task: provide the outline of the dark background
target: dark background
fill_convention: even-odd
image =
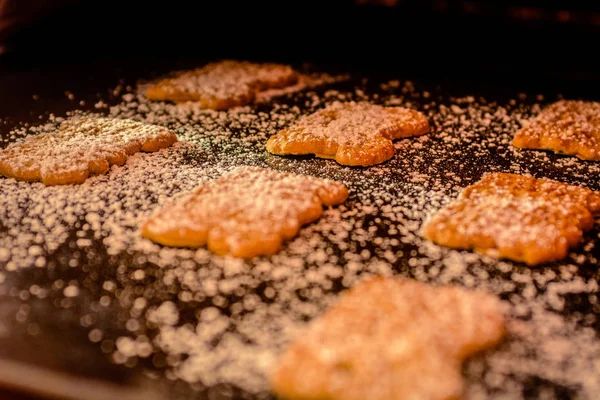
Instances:
[[[165,2],[104,0],[68,0],[45,2],[46,6],[24,6],[35,1],[13,0],[13,15],[30,13],[32,17],[0,34],[5,50],[0,71],[5,73],[44,66],[118,61],[123,64],[195,61],[224,58],[332,64],[346,70],[402,72],[412,77],[440,81],[465,81],[494,86],[533,87],[553,85],[592,92],[600,88],[600,72],[596,61],[600,40],[600,3],[580,0],[562,1],[525,0],[521,1],[394,0],[214,1],[191,1],[173,0]]]

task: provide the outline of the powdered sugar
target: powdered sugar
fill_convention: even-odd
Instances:
[[[177,140],[172,132],[157,126],[142,124],[136,121],[104,118],[74,118],[64,121],[57,130],[31,136],[0,151],[0,173],[6,176],[29,181],[41,180],[45,184],[59,184],[82,183],[90,174],[104,174],[111,165],[124,163],[128,156],[140,151],[155,151],[161,148],[167,147]]]
[[[495,173],[485,175],[482,180],[462,191],[459,198],[441,210],[423,226],[423,235],[439,244],[455,248],[471,249],[494,256],[503,257],[533,265],[563,259],[566,255],[569,248],[578,245],[584,232],[590,229],[594,223],[594,215],[600,215],[600,193],[552,180],[534,178],[512,174]]]
[[[514,144],[519,147],[527,148],[552,150],[559,153],[574,155],[586,160],[600,160],[600,102],[571,101],[562,100],[547,107],[535,118],[527,123],[523,129],[515,136]]]
[[[488,171],[527,173],[600,189],[589,177],[600,173],[597,165],[535,151],[522,151],[511,147],[512,134],[541,107],[516,98],[498,104],[478,97],[449,98],[409,82],[388,82],[382,87],[376,82],[353,81],[273,99],[271,103],[222,111],[203,110],[193,104],[178,105],[152,102],[133,92],[106,111],[111,117],[129,118],[173,129],[182,143],[157,153],[132,155],[123,167],[113,166],[107,175],[94,177],[77,187],[49,187],[0,178],[0,267],[13,286],[0,285],[0,295],[20,297],[22,292],[45,301],[87,299],[91,306],[80,315],[93,344],[127,367],[143,364],[157,378],[210,386],[226,383],[259,395],[267,390],[267,375],[278,355],[302,327],[336,299],[336,293],[368,274],[397,275],[431,283],[448,283],[488,290],[506,301],[511,319],[507,342],[466,364],[469,398],[525,397],[532,390],[577,392],[583,397],[593,397],[598,389],[594,379],[600,372],[595,360],[600,342],[595,335],[596,299],[597,229],[584,238],[584,243],[563,262],[532,270],[520,264],[494,260],[480,255],[441,248],[419,237],[422,222]],[[241,165],[252,165],[342,181],[351,192],[346,204],[325,211],[322,219],[302,229],[277,255],[247,260],[214,256],[205,249],[178,249],[162,247],[140,237],[139,226],[157,207]],[[387,163],[367,169],[346,168],[326,159],[273,157],[264,152],[265,139],[304,116],[335,101],[352,100],[413,107],[426,113],[433,127],[429,135],[397,142],[398,154]],[[39,268],[57,272],[59,277],[36,283],[15,280],[22,269]],[[98,289],[70,282],[61,268],[65,265],[98,282]],[[125,329],[115,331],[98,322],[109,305],[119,311],[110,318]],[[64,297],[64,290],[74,284],[79,288],[78,297]],[[60,120],[50,119],[46,128],[53,129]]]
[[[180,247],[198,247],[206,245],[217,254],[227,254],[247,258],[259,255],[274,254],[279,250],[284,240],[294,237],[302,225],[312,222],[322,214],[322,205],[330,206],[343,202],[348,195],[346,187],[339,183],[297,174],[286,174],[267,169],[255,167],[240,167],[216,180],[206,183],[198,188],[189,197],[164,207],[143,225],[142,232],[144,236],[158,243]]]

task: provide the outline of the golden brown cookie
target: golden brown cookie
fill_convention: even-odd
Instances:
[[[122,165],[130,155],[140,151],[153,152],[171,145],[178,140],[176,135],[167,129],[159,126],[145,124],[130,120],[102,118],[79,118],[64,121],[56,131],[28,137],[23,141],[9,145],[6,149],[0,151],[0,175],[28,181],[40,181],[47,185],[83,183],[90,175],[106,173],[113,164]]]
[[[421,112],[399,107],[385,107],[364,102],[354,102],[344,103],[336,102],[319,111],[302,118],[290,127],[271,137],[268,141],[266,147],[269,152],[280,155],[289,155],[314,154],[318,157],[335,159],[340,164],[352,166],[369,166],[383,162],[391,158],[396,153],[392,140],[405,137],[421,135],[428,132],[429,126],[426,118]]]
[[[580,242],[584,231],[591,229],[594,223],[594,215],[600,213],[600,193],[556,181],[504,173],[493,173],[487,175],[477,183],[466,188],[457,199],[438,212],[423,226],[423,235],[438,244],[454,248],[471,249],[496,257],[503,257],[533,265],[565,258],[569,250]]]
[[[161,80],[147,88],[146,94],[149,100],[162,100],[178,102],[193,101],[198,102],[202,108],[222,110],[238,106],[248,105],[253,102],[258,92],[269,89],[285,87],[294,84],[298,78],[296,72],[289,66],[278,64],[256,64],[248,62],[229,60],[210,64],[194,70],[184,72],[174,77]]]
[[[438,400],[459,399],[463,391],[461,363],[474,353],[495,346],[505,334],[504,319],[501,303],[493,296],[483,292],[470,291],[455,287],[436,287],[409,280],[389,278],[370,278],[347,292],[305,331],[301,333],[279,360],[271,379],[273,391],[280,397],[290,400],[365,400],[400,400],[409,399]]]
[[[158,243],[169,246],[198,247],[207,244],[209,249],[216,254],[228,254],[238,257],[248,257],[273,254],[279,250],[283,241],[295,237],[301,226],[319,218],[323,212],[323,205],[330,206],[344,202],[348,194],[346,187],[338,182],[301,175],[286,173],[255,167],[240,167],[216,180],[207,183],[199,187],[193,194],[160,209],[142,226],[142,235]]]
[[[520,148],[551,150],[555,152],[570,155],[574,155],[582,159],[600,161],[600,102],[568,101],[559,101],[547,107],[516,134],[513,140],[513,145]]]

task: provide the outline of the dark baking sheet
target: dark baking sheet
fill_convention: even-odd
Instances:
[[[209,297],[202,302],[182,302],[178,300],[181,284],[165,285],[162,280],[166,270],[148,261],[139,262],[134,251],[109,257],[102,241],[92,239],[92,246],[77,255],[80,265],[76,268],[68,267],[68,262],[74,255],[73,244],[77,239],[74,229],[69,239],[45,257],[54,268],[33,268],[5,271],[6,263],[0,265],[4,280],[0,286],[2,333],[0,337],[0,384],[20,390],[68,398],[170,398],[193,399],[262,398],[239,389],[234,381],[208,387],[167,378],[165,363],[140,359],[133,368],[114,364],[98,343],[93,343],[87,338],[91,328],[101,329],[108,340],[128,334],[125,324],[129,317],[129,308],[116,301],[101,309],[94,306],[106,293],[101,283],[110,279],[120,288],[147,294],[151,305],[172,299],[179,307],[180,324],[197,322],[197,311],[212,304]],[[410,196],[399,202],[403,207],[412,208],[410,197],[413,174],[420,174],[435,187],[449,183],[458,186],[447,191],[449,195],[480,178],[488,170],[510,170],[516,163],[526,172],[600,190],[600,182],[593,163],[579,161],[569,170],[564,170],[565,157],[542,153],[517,159],[507,148],[473,147],[486,140],[486,129],[474,133],[469,142],[451,143],[452,152],[430,152],[430,145],[443,150],[446,145],[440,134],[457,128],[436,126],[423,147],[410,152],[419,162],[403,162],[401,153],[383,167],[386,176],[369,176],[366,169],[341,168],[331,161],[305,157],[287,159],[267,155],[260,147],[226,143],[218,136],[208,136],[200,141],[202,151],[189,151],[181,162],[209,166],[217,162],[225,165],[252,164],[288,171],[296,171],[343,180],[350,188],[349,209],[370,196],[366,190],[378,179],[391,198],[402,198],[403,187]],[[141,63],[59,64],[7,73],[0,78],[3,108],[0,112],[0,133],[5,139],[12,129],[24,123],[35,124],[46,121],[50,113],[60,116],[75,109],[99,112],[93,106],[99,99],[111,105],[122,102],[122,94],[134,90],[137,79],[149,79],[168,71],[201,62],[158,62],[150,66]],[[403,101],[421,110],[434,99],[437,104],[456,105],[455,97],[472,95],[478,103],[506,105],[513,99],[513,109],[520,109],[528,117],[533,103],[545,104],[558,98],[558,91],[552,87],[519,96],[526,88],[519,90],[475,84],[416,80],[414,91],[405,92]],[[383,89],[380,84],[392,79],[403,81],[410,77],[400,73],[367,75],[356,72],[349,81],[329,85],[313,90],[320,96],[333,89],[357,99],[356,88],[375,101],[381,102],[392,93],[399,95],[402,88]],[[597,261],[600,257],[598,238],[600,231],[597,225],[586,237],[587,251],[580,247],[563,263],[554,263],[539,268],[558,272],[567,264],[578,266],[570,279],[591,282],[597,279]],[[563,398],[576,397],[581,388],[559,379],[553,380],[541,375],[516,373],[510,378],[521,384],[520,397],[533,398],[544,396]],[[578,327],[600,330],[597,320],[584,316],[598,316],[599,311],[590,301],[593,291],[564,293],[565,308],[553,312]],[[399,275],[423,280],[419,272],[434,266],[443,270],[442,259],[427,259],[414,244],[400,242],[393,249],[399,256],[392,269]],[[463,273],[473,275],[485,270],[496,287],[503,282],[512,282],[515,274],[525,274],[532,269],[509,262],[510,270],[500,268],[498,262],[475,259]],[[487,395],[502,395],[505,388],[486,387],[486,357],[474,362],[482,368],[464,368],[470,388],[483,385]],[[357,254],[367,248],[374,258],[379,257],[374,239],[400,237],[379,229],[371,241],[347,239],[347,244]],[[302,113],[309,111],[311,95],[306,91],[276,99],[273,103],[297,106]],[[63,288],[52,288],[58,280],[80,282],[80,295],[64,303]],[[376,210],[358,221],[364,228],[376,224],[382,227],[390,222]],[[249,127],[243,124],[234,126],[226,120],[218,123],[233,132],[231,137],[244,138]],[[144,268],[146,278],[135,282],[118,267]],[[525,286],[517,283],[514,288],[500,293],[503,299],[526,298],[522,292]],[[25,294],[34,285],[49,289],[48,296],[42,300]],[[264,298],[266,283],[247,290]],[[567,90],[566,95],[590,97],[586,90]],[[423,264],[418,270],[408,263],[418,253]],[[342,258],[343,251],[332,242],[328,247]],[[502,121],[492,118],[491,126],[501,130]],[[257,107],[256,111],[268,111],[273,105],[269,103]],[[81,323],[85,315],[93,315],[93,324]],[[333,293],[343,288],[342,282],[334,280]],[[7,230],[0,219],[0,235],[7,235]],[[546,288],[540,284],[538,296],[543,296]],[[486,279],[479,279],[475,286],[485,286]],[[520,315],[514,317],[526,321],[532,316]],[[535,349],[530,349],[532,360],[536,361]],[[24,323],[18,313],[28,314]],[[119,93],[113,91],[119,84],[123,90]],[[504,347],[517,339],[509,337]],[[209,267],[197,264],[196,270]],[[65,91],[75,95],[70,100]],[[461,277],[455,283],[464,284]],[[25,201],[24,209],[32,204]],[[431,97],[422,96],[426,90]]]

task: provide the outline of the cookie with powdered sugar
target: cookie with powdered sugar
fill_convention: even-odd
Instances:
[[[549,150],[559,154],[573,155],[585,160],[600,161],[600,102],[570,101],[564,100],[552,104],[544,109],[541,113],[526,124],[522,129],[518,131],[513,140],[513,145],[518,148]]]
[[[600,192],[547,179],[538,179],[531,177],[505,173],[492,173],[485,176],[477,183],[466,188],[458,198],[439,211],[423,226],[423,235],[437,244],[449,247],[463,249],[472,249],[491,256],[511,259],[533,265],[562,259],[567,256],[568,250],[581,242],[584,231],[591,229],[594,223],[594,215],[600,214]]]
[[[301,226],[316,220],[323,214],[323,207],[339,204],[346,200],[348,193],[347,188],[339,182],[296,174],[284,173],[257,167],[240,167],[217,179],[201,186],[190,195],[163,207],[156,212],[142,227],[142,235],[150,240],[167,246],[182,247],[198,247],[206,245],[215,254],[227,254],[244,258],[275,253],[281,248],[283,241],[293,238],[298,232]]]
[[[285,87],[295,84],[298,79],[298,75],[290,66],[270,63],[259,64],[242,61],[227,60],[210,64],[203,67],[179,73],[173,77],[162,79],[146,88],[146,95],[149,100],[183,102],[191,101],[199,103],[202,108],[220,110],[247,105],[253,103],[258,93],[265,90]]]
[[[84,182],[89,176],[107,173],[111,165],[123,165],[130,155],[139,152],[153,152],[170,146],[178,140],[175,133],[163,127],[141,123],[133,120],[104,118],[75,118],[64,121],[56,131],[29,136],[22,141],[12,144],[0,151],[0,175],[26,181],[40,181],[47,185],[74,184]]]
[[[321,158],[331,158],[343,165],[356,166],[368,166],[381,163],[389,159],[395,154],[394,139],[423,135],[429,131],[428,119],[419,111],[398,107],[385,107],[364,102],[354,102],[344,103],[336,102],[323,109],[302,118],[288,128],[269,138],[265,148],[271,153],[281,155],[296,155],[313,154]]]
[[[464,385],[461,370],[462,362],[475,353],[493,346],[500,342],[505,333],[503,309],[500,301],[488,293],[449,286],[433,286],[410,280],[391,278],[370,278],[341,295],[340,299],[298,336],[280,358],[271,377],[272,390],[281,398],[291,400],[362,400],[366,399],[389,400],[417,399],[440,400],[459,399],[463,393]]]

